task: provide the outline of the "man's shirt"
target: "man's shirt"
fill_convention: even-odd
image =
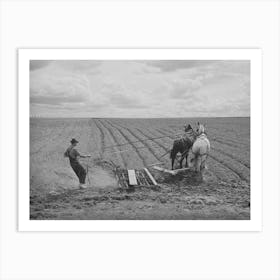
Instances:
[[[78,158],[78,156],[80,156],[79,152],[73,147],[70,146],[66,151],[65,154],[65,156],[69,157],[70,163],[79,163]]]

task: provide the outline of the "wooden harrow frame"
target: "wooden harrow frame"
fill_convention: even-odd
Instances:
[[[158,184],[153,176],[147,168],[140,169],[134,170],[136,169],[125,169],[117,167],[115,171],[116,176],[118,180],[120,187],[129,188],[133,186],[157,186]],[[179,169],[171,170],[157,166],[164,163],[157,163],[149,166],[158,171],[169,174],[174,176],[180,173],[186,171],[191,169],[189,168],[183,168]]]
[[[147,168],[140,169],[134,170],[136,169],[129,169],[117,168],[115,172],[118,179],[118,180],[120,187],[123,187],[127,189],[134,186],[157,186],[158,184],[155,179],[152,175]]]

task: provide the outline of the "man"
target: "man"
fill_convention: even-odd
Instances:
[[[89,155],[81,155],[75,148],[79,142],[75,139],[73,138],[70,142],[72,143],[71,144],[67,149],[64,154],[65,157],[69,157],[70,163],[71,166],[74,171],[79,179],[79,187],[80,189],[84,189],[88,186],[85,185],[86,173],[86,171],[84,167],[79,163],[78,158],[88,158],[91,156]]]

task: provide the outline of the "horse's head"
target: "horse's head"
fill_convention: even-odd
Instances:
[[[197,126],[197,130],[196,128],[197,135],[200,135],[206,133],[205,131],[205,127],[202,123],[201,125],[198,121]]]
[[[187,132],[193,130],[190,124],[186,125],[184,125],[184,131]]]

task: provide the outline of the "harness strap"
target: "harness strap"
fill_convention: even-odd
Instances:
[[[200,155],[200,154],[194,152],[193,149],[193,145],[191,149],[193,154],[197,156],[198,155],[202,156],[207,155],[208,155],[208,152],[206,152]],[[202,140],[206,141],[207,140],[208,142],[207,138],[203,138],[199,139]],[[201,135],[202,135],[202,134],[201,133]],[[198,138],[199,138],[199,137],[198,136]]]
[[[208,153],[207,152],[202,154],[196,153],[195,154],[192,150],[192,152],[197,158],[197,156],[201,156],[201,157],[206,155],[207,157],[208,155]]]

